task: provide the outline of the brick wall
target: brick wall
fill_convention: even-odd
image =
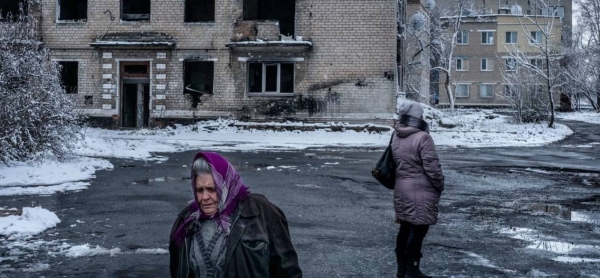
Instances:
[[[374,118],[391,116],[395,105],[395,80],[393,76],[396,58],[395,0],[296,0],[295,35],[311,41],[314,46],[308,52],[294,51],[284,48],[269,48],[249,53],[237,53],[224,46],[229,42],[239,39],[240,28],[245,27],[248,34],[268,39],[276,38],[276,22],[242,22],[243,0],[215,1],[215,22],[184,23],[184,0],[151,0],[151,20],[147,22],[127,22],[120,20],[120,0],[88,0],[87,22],[56,22],[56,0],[43,0],[41,35],[47,46],[52,49],[54,60],[79,60],[79,93],[72,96],[87,115],[99,117],[118,117],[120,104],[119,62],[129,60],[149,61],[151,67],[150,102],[151,118],[176,118],[234,116],[244,116],[256,119],[289,117],[323,119],[346,118]],[[291,96],[255,96],[247,94],[247,63],[238,61],[238,57],[299,57],[305,60],[295,64],[295,93]],[[155,50],[147,49],[99,49],[90,47],[90,43],[108,32],[161,32],[174,36],[176,48]],[[197,108],[191,108],[191,102],[183,93],[183,63],[189,59],[214,61],[214,96],[203,96]],[[94,98],[92,105],[84,102],[86,96]],[[253,34],[253,24],[258,27],[258,34]]]

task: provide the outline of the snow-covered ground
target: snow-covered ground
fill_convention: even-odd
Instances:
[[[102,158],[120,158],[162,161],[166,159],[156,153],[164,153],[198,149],[218,151],[295,150],[319,147],[384,147],[389,141],[390,132],[372,133],[365,130],[360,132],[349,130],[333,132],[328,126],[355,128],[358,126],[345,123],[316,124],[270,123],[251,123],[252,125],[291,126],[315,127],[316,131],[295,131],[247,130],[231,126],[232,120],[204,121],[192,126],[180,126],[156,130],[146,129],[131,131],[110,130],[91,128],[84,130],[85,138],[74,151],[75,156],[62,162],[48,160],[23,163],[14,163],[9,167],[0,165],[0,195],[20,195],[27,194],[44,195],[60,192],[85,189],[97,170],[112,169],[112,165]],[[431,133],[437,146],[462,147],[537,146],[560,140],[573,133],[568,127],[558,124],[553,128],[549,128],[544,124],[527,124],[519,125],[510,123],[510,117],[498,115],[486,110],[458,110],[453,113],[444,113],[427,107],[425,116],[431,127]],[[455,127],[444,127],[439,124],[452,125]]]
[[[599,113],[591,111],[587,112],[581,112],[561,113],[557,114],[557,118],[567,120],[581,121],[594,124],[600,124],[600,113]]]
[[[391,132],[371,133],[365,130],[360,132],[349,130],[333,132],[328,126],[345,127],[354,129],[358,126],[341,123],[319,124],[284,123],[246,123],[253,125],[277,125],[313,127],[316,131],[294,131],[248,130],[231,126],[232,120],[204,121],[192,126],[182,126],[157,130],[120,131],[91,128],[84,130],[85,140],[79,143],[74,156],[61,162],[48,159],[26,163],[13,163],[10,168],[4,165],[0,166],[0,196],[15,195],[46,195],[62,192],[82,190],[88,187],[97,170],[111,169],[113,165],[103,158],[121,158],[160,161],[167,160],[156,153],[174,152],[198,149],[218,151],[295,150],[318,147],[383,147],[388,144]],[[560,140],[573,133],[568,127],[558,124],[553,128],[549,128],[544,124],[512,124],[509,116],[502,116],[486,110],[458,110],[453,113],[446,113],[427,107],[425,116],[431,127],[431,133],[437,146],[458,147],[537,146]],[[53,227],[60,221],[53,213],[42,208],[22,208],[23,214],[0,217],[0,234],[15,239],[23,239]],[[121,250],[109,250],[101,247],[79,246],[65,246],[61,250],[68,256],[78,257],[82,254],[118,254]],[[147,250],[139,252],[152,252]],[[157,253],[164,252],[153,250]]]

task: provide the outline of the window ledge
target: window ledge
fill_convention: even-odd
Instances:
[[[121,25],[135,25],[148,24],[152,21],[150,20],[125,20],[121,19],[120,22]]]
[[[493,70],[486,70],[482,69],[481,71],[484,72],[493,72]]]
[[[58,25],[62,25],[77,26],[83,26],[87,24],[87,21],[80,21],[62,20],[58,20],[54,22]]]
[[[205,21],[201,22],[183,22],[184,26],[185,25],[195,26],[193,25],[201,26],[213,26],[215,25],[215,21]]]
[[[296,95],[293,93],[254,93],[248,92],[247,95],[249,97],[292,97]]]

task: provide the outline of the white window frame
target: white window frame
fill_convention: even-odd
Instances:
[[[483,45],[493,45],[494,43],[494,35],[495,31],[487,30],[482,30],[484,31],[480,31],[482,36],[481,43]],[[486,42],[484,42],[484,35],[486,39]],[[491,34],[491,36],[487,36],[487,34]]]
[[[530,34],[531,38],[529,42],[532,45],[538,44],[542,44],[543,40],[542,39],[542,35],[543,37],[542,31],[530,31]]]
[[[564,6],[550,6],[550,7],[542,9],[541,14],[545,16],[551,16],[558,17],[560,18],[560,22],[563,23],[564,21],[564,14],[565,14],[564,10]]]
[[[518,32],[516,31],[506,31],[505,34],[505,43],[508,44],[517,44],[518,42]],[[509,34],[511,34],[510,37],[511,38],[510,42],[508,41],[509,37]],[[512,35],[513,33],[514,35],[514,36]],[[514,38],[514,42],[513,40]]]
[[[461,72],[468,71],[468,58],[462,57],[457,57],[455,63],[456,61],[456,65],[455,68],[457,72],[459,71]],[[461,62],[461,67],[459,70],[459,65],[458,61],[460,60]]]
[[[539,69],[544,69],[544,60],[540,58],[530,58],[529,61],[530,64]]]
[[[517,62],[515,58],[514,58],[509,57],[505,58],[505,63],[506,71],[516,71],[517,67]],[[509,61],[512,61],[510,60],[514,61],[514,65],[513,68],[509,68]]]
[[[458,34],[457,35],[457,42],[456,40],[457,45],[468,45],[469,43],[469,30],[465,29],[463,30],[459,30]],[[462,42],[459,42],[458,40],[459,36],[462,40]]]
[[[455,83],[454,86],[455,91],[454,94],[456,98],[469,98],[470,92],[470,83]],[[458,87],[461,86],[466,86],[466,96],[463,95],[461,96],[458,95]]]
[[[275,95],[279,96],[284,95],[294,95],[296,89],[295,86],[296,70],[294,62],[287,62],[283,61],[281,62],[250,62],[246,65],[249,67],[250,63],[258,63],[262,64],[262,87],[261,92],[249,92],[250,88],[248,85],[247,92],[250,95]],[[281,92],[281,64],[292,64],[293,70],[293,92]],[[277,65],[277,91],[266,91],[266,69],[268,65],[274,65]],[[248,78],[249,70],[246,74],[247,79]],[[246,81],[249,83],[249,80]]]
[[[480,70],[483,71],[494,71],[494,60],[490,58],[481,58],[480,65]],[[483,62],[485,59],[486,68],[483,67]]]
[[[481,83],[480,86],[480,97],[483,98],[494,98],[495,92],[495,88],[494,83]],[[491,96],[484,96],[483,94],[483,90],[484,86],[491,86]]]
[[[503,86],[503,92],[502,92],[504,97],[515,97],[517,92],[517,85],[512,84],[508,84],[504,83]]]

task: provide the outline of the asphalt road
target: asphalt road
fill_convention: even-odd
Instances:
[[[442,195],[439,224],[431,228],[424,245],[423,271],[437,277],[534,277],[547,275],[551,277],[599,277],[600,271],[600,145],[589,143],[600,142],[600,126],[576,122],[566,122],[576,133],[565,140],[547,146],[531,148],[492,148],[472,149],[442,148],[438,150],[446,177],[446,189]],[[336,148],[286,152],[233,152],[224,154],[236,167],[253,192],[264,194],[286,213],[295,245],[305,277],[395,277],[394,242],[398,227],[393,223],[392,193],[374,181],[369,172],[381,153],[380,149],[344,149]],[[35,250],[24,250],[17,260],[0,260],[1,277],[168,277],[168,255],[137,254],[132,251],[141,248],[167,248],[168,236],[174,217],[192,197],[188,165],[195,152],[164,154],[170,159],[163,163],[110,159],[116,169],[99,172],[88,190],[44,197],[34,196],[0,197],[1,206],[16,207],[39,205],[56,213],[62,221],[56,228],[47,231],[37,240],[66,242],[71,245],[89,244],[106,248],[121,248],[120,254],[73,258],[51,253],[58,247],[43,243]],[[38,263],[48,264],[50,268],[36,272],[22,272]],[[0,245],[0,255],[5,257],[12,254]]]

